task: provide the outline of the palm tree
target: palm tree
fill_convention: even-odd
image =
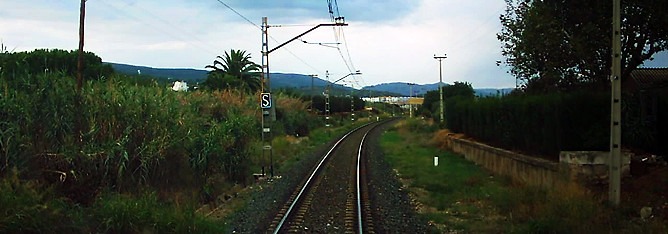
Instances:
[[[204,85],[214,89],[232,88],[236,88],[250,92],[255,92],[261,88],[260,74],[258,71],[260,70],[260,66],[250,60],[250,54],[246,54],[246,51],[231,49],[230,53],[225,52],[224,57],[217,56],[212,65],[207,65],[205,68],[213,69],[209,73]]]

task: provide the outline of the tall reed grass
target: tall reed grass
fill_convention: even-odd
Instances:
[[[11,168],[18,168],[21,173],[32,178],[40,178],[53,182],[60,180],[64,192],[71,195],[73,199],[84,201],[93,198],[95,193],[106,187],[119,191],[131,191],[143,186],[165,187],[170,186],[202,186],[208,176],[218,174],[235,183],[244,183],[248,178],[248,145],[256,139],[257,119],[252,109],[247,104],[253,99],[233,91],[177,93],[155,83],[148,85],[138,85],[131,77],[117,76],[101,81],[88,82],[80,93],[74,90],[74,79],[61,74],[26,74],[15,79],[1,78],[0,83],[2,90],[0,101],[0,145],[1,173],[5,173]],[[87,196],[76,195],[85,192],[94,194]]]

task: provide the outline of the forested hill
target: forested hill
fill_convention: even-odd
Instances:
[[[204,81],[206,79],[208,71],[195,69],[183,68],[157,68],[114,63],[108,63],[113,67],[116,72],[127,74],[138,74],[152,76],[158,78],[163,78],[173,80],[178,80],[185,81],[189,83],[195,83]],[[327,86],[328,82],[317,77],[312,80],[311,76],[299,74],[281,73],[271,73],[270,76],[272,89],[293,88],[303,90],[310,89],[312,82],[314,87],[322,87]],[[334,89],[348,90],[351,88],[336,84]]]
[[[112,66],[115,71],[120,73],[127,74],[138,74],[152,76],[158,78],[166,78],[174,80],[180,80],[185,81],[189,83],[195,83],[200,82],[205,80],[207,75],[207,71],[203,70],[184,68],[155,68],[143,66],[139,66],[123,64],[113,63],[107,63]]]
[[[114,63],[108,63],[113,67],[116,72],[127,74],[136,74],[147,75],[165,79],[185,81],[189,83],[196,83],[204,81],[206,79],[208,71],[188,68],[157,68]],[[310,93],[310,89],[312,84],[316,89],[315,93],[320,93],[321,87],[327,86],[328,82],[317,77],[312,80],[311,76],[299,74],[279,73],[270,73],[272,89],[278,89],[287,88],[299,90],[305,93]],[[372,91],[371,95],[389,95],[410,96],[411,86],[404,82],[395,82],[362,87],[363,95],[367,95],[368,91]],[[426,92],[438,89],[438,83],[432,84],[422,84],[412,85],[413,96],[421,96]],[[474,89],[477,96],[490,96],[509,93],[513,89]],[[351,88],[337,84],[333,86],[333,92],[350,92]],[[450,85],[446,83],[442,85]]]

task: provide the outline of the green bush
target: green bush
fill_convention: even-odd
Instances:
[[[90,225],[94,225],[96,231],[107,233],[217,233],[221,233],[224,229],[224,225],[208,220],[201,216],[195,214],[194,209],[190,208],[180,209],[159,202],[155,194],[146,194],[139,197],[132,197],[120,195],[107,195],[98,200],[89,210],[92,221]]]
[[[72,204],[68,200],[54,194],[51,189],[41,187],[36,181],[20,181],[14,173],[14,177],[6,178],[0,181],[0,213],[5,214],[0,217],[0,233],[143,233],[222,233],[225,225],[196,214],[192,207],[178,208],[171,205],[159,202],[155,194],[151,193],[136,197],[124,195],[112,194],[105,195],[96,200],[91,206],[87,207]]]
[[[538,96],[520,96],[492,97],[476,99],[449,99],[446,105],[446,118],[448,128],[455,132],[460,132],[501,147],[547,155],[557,155],[560,150],[604,150],[608,147],[609,97],[604,93],[573,93],[571,94],[553,94]]]
[[[11,177],[0,181],[0,214],[4,214],[0,218],[0,233],[69,233],[76,232],[77,228],[72,217],[76,215],[69,211],[70,207],[63,199],[55,198],[52,191],[41,189],[35,181],[19,181],[15,174]]]
[[[420,119],[407,119],[405,123],[406,123],[406,127],[411,131],[421,133],[431,133],[435,131],[437,127],[437,126],[428,123],[424,120]]]

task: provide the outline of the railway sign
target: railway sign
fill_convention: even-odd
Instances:
[[[271,108],[272,105],[271,101],[271,97],[270,93],[261,93],[260,98],[260,105],[262,109],[266,109]]]

